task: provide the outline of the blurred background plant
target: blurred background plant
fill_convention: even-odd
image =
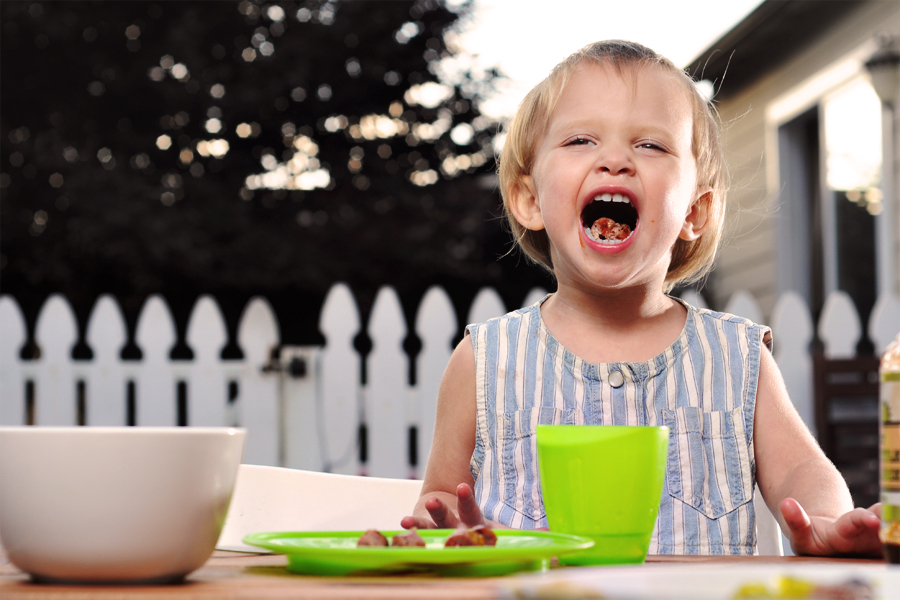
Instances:
[[[237,2],[0,2],[0,83],[2,87],[0,203],[0,291],[17,298],[31,329],[43,300],[51,293],[64,293],[74,307],[82,333],[97,296],[110,292],[120,301],[131,336],[141,307],[149,294],[162,293],[172,308],[181,340],[192,305],[201,294],[214,294],[224,313],[231,340],[223,357],[240,358],[234,339],[239,315],[251,296],[265,295],[279,316],[282,344],[319,344],[318,317],[324,295],[335,282],[348,282],[366,319],[379,286],[394,285],[410,323],[424,290],[437,283],[446,288],[461,319],[479,288],[494,285],[510,307],[517,307],[531,287],[549,284],[546,275],[509,250],[509,237],[502,224],[493,162],[498,123],[478,111],[502,75],[495,70],[441,69],[456,52],[451,37],[472,13],[469,1],[448,5],[442,0]],[[172,358],[189,358],[191,352],[182,342]],[[129,344],[122,356],[138,359],[140,350]],[[91,357],[83,342],[75,350],[75,358]]]

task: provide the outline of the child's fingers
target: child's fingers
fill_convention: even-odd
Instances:
[[[800,553],[811,553],[814,544],[813,533],[810,519],[806,512],[798,502],[792,498],[787,498],[782,503],[780,507],[781,511],[786,523],[791,531],[792,546],[795,552]]]
[[[411,529],[414,527],[418,529],[431,529],[436,528],[435,523],[429,519],[413,516],[407,516],[402,518],[400,524],[405,529]]]
[[[836,531],[841,537],[849,538],[857,536],[870,529],[876,531],[880,526],[880,520],[877,515],[864,508],[856,508],[851,511],[843,515],[835,522]]]
[[[837,537],[833,544],[841,553],[881,555],[881,544],[878,534],[880,526],[880,517],[870,509],[856,508],[840,517],[834,524],[834,530]]]
[[[473,527],[485,524],[484,518],[476,501],[472,490],[468,484],[460,484],[457,489],[459,518],[467,527]]]
[[[438,498],[432,497],[427,500],[425,506],[434,521],[437,528],[456,528],[459,523],[459,519],[447,505]]]
[[[881,556],[881,545],[878,535],[880,519],[876,511],[881,507],[866,509],[860,508],[854,509],[835,520],[818,518],[814,524],[808,514],[796,500],[789,498],[783,501],[781,505],[782,514],[791,531],[792,547],[797,554],[829,555],[834,554],[859,554],[875,556]]]

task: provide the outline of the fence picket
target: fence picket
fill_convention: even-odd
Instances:
[[[754,297],[745,291],[738,291],[733,294],[724,308],[724,312],[745,318],[756,323],[763,323],[763,318],[759,306]]]
[[[545,298],[548,292],[544,288],[540,287],[535,287],[528,293],[523,303],[523,307],[528,307]]]
[[[241,317],[238,329],[238,343],[244,354],[236,402],[239,424],[247,429],[247,435],[243,462],[249,464],[279,466],[279,415],[278,404],[279,382],[277,374],[263,372],[263,367],[268,361],[272,351],[279,343],[278,323],[270,304],[264,298],[255,297],[247,304]]]
[[[481,323],[493,318],[502,316],[508,312],[501,298],[495,289],[486,287],[480,290],[476,295],[470,308],[468,315],[468,324]]]
[[[873,308],[869,321],[868,333],[870,338],[875,343],[875,352],[879,354],[883,353],[888,344],[900,333],[900,299],[893,293],[886,291],[880,294]]]
[[[340,282],[331,288],[325,300],[320,317],[319,327],[326,340],[320,361],[318,397],[323,423],[326,470],[342,474],[359,474],[359,465],[357,447],[357,438],[361,406],[360,375],[361,364],[359,355],[354,348],[353,341],[360,328],[360,318],[356,302],[348,286]]]
[[[408,428],[414,420],[410,404],[412,392],[408,384],[408,361],[402,347],[406,327],[399,299],[394,289],[390,287],[382,287],[377,294],[372,310],[369,331],[374,346],[368,360],[368,380],[365,392],[365,417],[368,430],[368,474],[381,477],[402,478],[409,476],[407,456]]]
[[[417,358],[417,382],[416,386],[418,439],[418,475],[422,477],[431,448],[436,416],[437,396],[443,374],[449,360],[452,350],[451,344],[457,329],[455,313],[450,299],[444,289],[438,286],[433,286],[427,290],[420,304],[416,320],[416,332],[422,343],[422,349]]]
[[[169,354],[176,341],[176,331],[171,314],[163,298],[158,295],[152,295],[146,301],[138,319],[135,338],[138,346],[142,352],[141,366],[136,371],[135,379],[136,387],[136,424],[146,426],[172,426],[177,424],[175,384],[172,366],[169,358]]]
[[[782,374],[791,400],[805,424],[814,435],[816,431],[813,389],[813,364],[810,352],[810,347],[814,332],[812,317],[809,308],[801,296],[794,291],[783,294],[777,301],[772,314],[772,325],[774,345],[774,357]]]
[[[227,386],[224,381],[221,352],[227,342],[227,332],[224,319],[215,300],[210,296],[204,295],[197,300],[188,322],[186,341],[193,351],[194,358],[188,369],[188,424],[200,426],[227,426],[226,409]]]
[[[25,320],[17,303],[11,296],[4,295],[0,297],[0,425],[22,425],[26,424],[25,395],[24,391],[25,381],[23,363],[19,353],[26,340],[27,332]]]
[[[698,308],[708,308],[708,304],[700,293],[696,290],[691,288],[686,290],[681,294],[680,298],[689,304]]]
[[[41,309],[36,323],[35,338],[41,352],[40,358],[36,364],[37,374],[35,408],[35,423],[41,425],[73,425],[77,424],[76,409],[75,380],[73,374],[71,354],[72,349],[77,340],[77,331],[76,318],[70,305],[64,297],[55,293],[49,297]]]
[[[860,319],[853,301],[847,293],[842,291],[832,291],[826,299],[818,324],[818,332],[825,345],[824,353],[826,358],[833,359],[853,358],[856,354],[856,347],[862,333]]]
[[[321,397],[317,394],[316,379],[313,374],[319,371],[320,353],[318,347],[308,346],[282,346],[280,353],[281,364],[287,369],[280,374],[280,428],[282,444],[281,459],[283,466],[299,469],[319,471],[328,469],[324,452],[324,447]]]
[[[86,376],[86,424],[91,425],[121,426],[126,424],[126,392],[120,353],[127,339],[125,320],[115,299],[109,295],[102,295],[96,302],[88,322],[86,340],[93,352],[93,358],[90,364],[85,366]]]

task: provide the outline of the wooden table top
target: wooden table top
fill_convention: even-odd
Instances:
[[[5,556],[0,557],[0,596],[3,600],[24,599],[70,600],[117,599],[135,600],[150,599],[268,599],[295,598],[333,600],[362,600],[426,598],[430,600],[481,600],[501,598],[502,586],[508,578],[445,578],[424,575],[369,577],[318,577],[291,574],[285,568],[285,556],[246,554],[216,551],[203,567],[191,574],[180,584],[134,586],[54,585],[32,583],[28,576],[7,561]],[[863,566],[884,564],[877,560],[855,559],[831,559],[806,557],[650,556],[641,570],[676,563],[703,565],[714,563],[722,565],[805,564],[827,563],[832,565]],[[552,574],[565,568],[553,568]]]

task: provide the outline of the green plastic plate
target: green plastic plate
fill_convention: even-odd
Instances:
[[[594,542],[584,537],[540,531],[494,530],[498,537],[497,546],[444,548],[444,544],[452,529],[419,530],[426,543],[426,547],[356,547],[357,542],[363,531],[323,532],[273,532],[249,534],[243,542],[288,556],[288,570],[295,573],[334,576],[425,572],[448,576],[497,576],[524,570],[541,570],[547,567],[550,558],[591,547]],[[382,531],[389,538],[403,531]]]

